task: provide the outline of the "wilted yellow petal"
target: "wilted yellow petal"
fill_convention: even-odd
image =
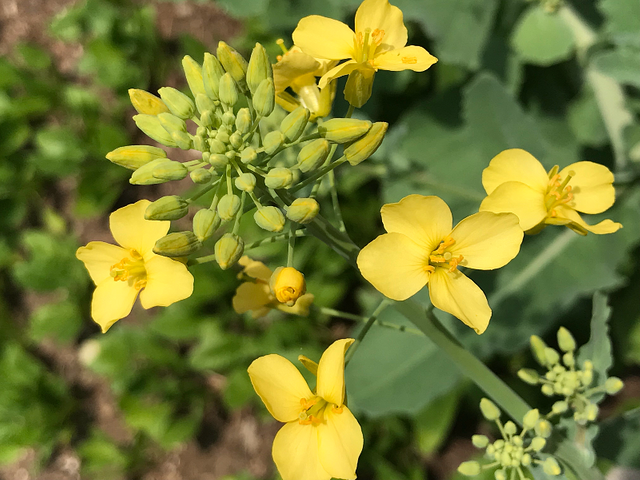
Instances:
[[[437,268],[430,278],[429,287],[430,298],[435,307],[453,315],[480,334],[486,330],[492,313],[484,293],[475,283],[459,271],[449,272],[442,268]]]
[[[438,61],[437,58],[428,53],[424,48],[417,46],[408,46],[400,49],[388,51],[374,57],[374,68],[384,70],[393,71],[412,70],[418,72],[422,72]]]
[[[500,185],[488,196],[482,201],[479,210],[497,213],[502,213],[511,212],[518,216],[521,228],[526,231],[532,228],[544,220],[547,214],[547,210],[544,201],[544,193],[533,189],[529,186],[523,183],[514,181],[510,181]]]
[[[140,298],[143,308],[147,309],[158,306],[167,306],[184,299],[188,298],[193,292],[194,278],[187,268],[182,262],[158,255],[152,254],[151,258],[145,261],[145,267],[147,274],[147,284],[140,294]]]
[[[344,383],[344,358],[347,348],[356,340],[352,339],[342,339],[336,341],[326,349],[321,358],[318,365],[317,380],[317,394],[328,402],[340,406],[343,404],[345,388]]]
[[[355,479],[358,459],[363,447],[363,436],[360,426],[354,416],[346,406],[336,409],[330,406],[326,408],[325,423],[318,425],[319,458],[323,467],[332,477],[340,479]]]
[[[325,471],[320,462],[318,450],[318,429],[310,425],[301,425],[297,422],[292,422],[283,426],[275,437],[272,450],[273,459],[283,480],[331,480],[331,475]]]
[[[355,34],[348,26],[343,23],[336,20],[316,15],[311,15],[301,19],[298,24],[292,35],[293,40],[296,46],[312,57],[324,59],[337,60],[352,58],[354,54]]]
[[[613,221],[609,219],[606,219],[594,225],[587,224],[582,218],[579,213],[572,209],[564,206],[559,206],[555,208],[558,218],[567,219],[571,222],[577,225],[583,229],[595,234],[608,234],[613,233],[622,228],[622,224]],[[580,232],[580,229],[576,229],[572,228],[578,232],[584,234],[584,232]],[[567,225],[569,226],[571,229],[571,225]]]
[[[269,286],[263,283],[259,283],[243,282],[237,289],[235,295],[232,299],[232,305],[236,313],[241,314],[246,312],[260,309],[268,304],[273,300],[271,296]]]
[[[121,247],[98,241],[91,241],[86,246],[78,248],[76,252],[76,257],[83,262],[89,273],[92,279],[96,285],[107,279],[114,280],[110,275],[110,270],[112,266],[119,262],[124,258],[128,256],[128,252]]]
[[[170,221],[153,221],[144,219],[144,213],[147,207],[151,202],[147,200],[141,200],[117,210],[110,215],[109,221],[112,234],[115,240],[122,246],[126,248],[135,250],[146,259],[147,254],[151,252],[156,241],[168,232],[170,225]]]
[[[260,357],[252,362],[248,369],[249,375],[254,388],[273,417],[280,422],[290,422],[298,419],[302,409],[300,399],[311,399],[313,395],[302,375],[290,361],[279,355],[272,354]]]
[[[364,33],[368,28],[372,32],[379,30],[384,32],[381,45],[378,48],[382,50],[394,49],[398,49],[405,46],[408,38],[407,30],[403,22],[403,16],[402,12],[399,8],[389,4],[388,0],[364,0],[356,11],[355,20],[355,31]]]
[[[509,149],[500,153],[491,160],[489,166],[484,169],[482,176],[482,184],[489,196],[500,184],[513,181],[523,183],[543,195],[546,191],[549,179],[546,171],[540,162],[529,153],[521,149]]]
[[[577,211],[589,214],[595,214],[603,212],[612,206],[615,200],[615,190],[613,186],[614,176],[612,172],[605,166],[595,163],[586,161],[582,161],[570,165],[559,172],[560,178],[563,179],[571,172],[575,173],[568,184],[572,187],[573,200],[568,204]]]
[[[94,321],[100,325],[104,334],[117,320],[127,316],[131,311],[139,291],[129,286],[128,282],[116,281],[112,278],[108,278],[97,284],[92,298],[91,309],[91,315]]]

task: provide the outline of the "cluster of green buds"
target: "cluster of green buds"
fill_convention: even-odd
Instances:
[[[220,42],[215,56],[206,52],[202,65],[185,55],[182,64],[191,96],[171,87],[159,88],[159,97],[143,90],[130,89],[131,102],[139,114],[132,117],[139,129],[152,139],[165,146],[198,152],[197,158],[184,162],[173,161],[161,147],[135,145],[118,148],[106,156],[110,161],[133,171],[129,182],[138,185],[150,185],[189,178],[202,189],[188,199],[175,195],[162,197],[151,204],[144,215],[149,220],[175,220],[186,216],[194,201],[209,192],[214,192],[210,206],[195,213],[192,231],[171,233],[157,242],[154,252],[171,257],[184,257],[196,252],[208,238],[215,238],[215,259],[223,270],[234,264],[244,252],[244,242],[238,233],[241,216],[255,208],[252,219],[262,229],[275,234],[284,230],[287,219],[299,225],[311,222],[321,209],[315,197],[320,179],[342,163],[358,164],[375,152],[386,134],[387,123],[348,118],[335,118],[317,125],[310,121],[310,111],[301,106],[278,122],[260,122],[271,115],[276,107],[272,66],[263,45],[256,44],[248,61],[226,43]],[[308,196],[297,198],[292,195],[308,186]],[[342,157],[332,160],[338,146],[342,146]],[[288,149],[288,155],[278,155]]]
[[[532,385],[540,385],[543,394],[550,397],[559,396],[564,398],[554,403],[550,415],[561,415],[568,411],[572,411],[574,420],[581,426],[596,420],[599,411],[597,403],[592,400],[594,396],[599,397],[603,392],[612,395],[618,393],[623,387],[622,381],[616,377],[609,377],[602,385],[591,387],[594,380],[593,363],[589,360],[584,360],[581,365],[577,365],[575,355],[576,343],[570,332],[562,326],[557,333],[557,338],[560,352],[548,346],[541,338],[535,335],[530,337],[531,350],[536,361],[547,370],[542,376],[534,369],[522,369],[517,372],[520,379]]]
[[[545,473],[550,476],[560,475],[561,471],[559,464],[553,456],[541,454],[552,431],[551,423],[541,416],[537,409],[529,410],[522,419],[522,429],[518,434],[518,428],[514,422],[508,420],[504,425],[500,419],[501,413],[498,407],[489,399],[483,398],[480,403],[480,408],[484,418],[496,424],[502,437],[492,442],[484,435],[473,435],[472,440],[474,447],[485,450],[485,456],[490,462],[483,464],[477,461],[465,461],[458,467],[458,471],[465,476],[476,476],[483,470],[496,468],[494,474],[495,480],[506,480],[517,475],[520,480],[526,478],[522,469],[535,465],[541,465]]]

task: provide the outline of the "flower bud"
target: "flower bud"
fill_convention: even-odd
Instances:
[[[305,173],[316,169],[324,163],[330,151],[330,145],[328,141],[324,139],[316,139],[303,147],[298,154],[297,159],[297,163],[295,166]]]
[[[212,153],[209,158],[209,163],[215,168],[220,169],[226,167],[229,161],[228,157],[224,154]]]
[[[561,470],[556,460],[552,457],[548,457],[543,463],[543,470],[546,475],[556,476],[561,474]]]
[[[351,105],[357,108],[361,108],[369,99],[371,96],[373,83],[373,79],[375,72],[373,69],[361,70],[358,69],[351,72],[348,76],[344,91],[345,100]]]
[[[173,161],[169,161],[160,163],[154,166],[152,171],[152,175],[157,178],[164,181],[169,181],[180,180],[186,177],[188,173],[188,170],[182,163]]]
[[[573,352],[568,352],[564,354],[562,358],[565,365],[570,368],[574,366],[575,364],[575,358]]]
[[[371,156],[378,148],[382,142],[386,133],[389,124],[385,122],[375,122],[372,126],[368,133],[361,138],[348,145],[344,150],[344,154],[350,164],[353,166],[357,165]]]
[[[504,470],[500,469],[499,469],[494,472],[494,476],[495,480],[507,480],[507,475]]]
[[[547,438],[551,435],[552,429],[552,425],[546,420],[540,420],[537,424],[535,428],[535,431],[537,435],[542,437]]]
[[[217,241],[214,248],[215,258],[221,269],[225,270],[236,263],[242,255],[244,250],[244,242],[242,238],[235,234],[231,233],[226,233]]]
[[[489,442],[488,438],[484,435],[473,435],[472,438],[472,442],[475,447],[480,449],[485,448],[486,448]]]
[[[294,268],[290,267],[278,267],[271,276],[269,283],[270,289],[278,301],[290,307],[296,304],[297,299],[306,293],[306,282],[303,274]]]
[[[576,348],[576,343],[571,333],[564,327],[560,327],[557,333],[557,338],[560,349],[564,352],[573,352]]]
[[[227,146],[221,141],[217,138],[210,138],[208,141],[209,145],[209,149],[211,154],[224,154],[227,150]]]
[[[210,182],[214,175],[208,170],[204,168],[199,168],[190,172],[190,177],[193,182],[197,184],[206,184]]]
[[[545,366],[547,362],[545,354],[545,350],[547,346],[543,340],[539,336],[533,335],[530,338],[530,344],[531,350],[536,360],[540,365]]]
[[[539,436],[535,436],[532,440],[530,445],[533,450],[533,451],[538,452],[542,450],[546,444],[546,442],[545,438]]]
[[[225,73],[220,80],[219,85],[219,93],[220,101],[224,104],[231,107],[231,106],[235,105],[238,100],[238,90],[235,82],[232,77],[229,73]]]
[[[202,69],[201,65],[188,55],[182,58],[182,64],[186,79],[194,98],[199,94],[206,94],[203,81]]]
[[[219,84],[221,77],[225,74],[223,67],[215,56],[209,53],[204,53],[204,60],[202,68],[203,82],[206,95],[215,100],[219,99]]]
[[[168,133],[172,134],[175,132],[181,132],[186,133],[186,126],[185,121],[177,116],[170,113],[162,113],[157,115],[156,119],[157,118]]]
[[[155,115],[143,114],[138,114],[133,117],[133,119],[139,129],[146,134],[146,135],[162,144],[171,147],[177,147],[177,144],[171,135],[162,125],[159,119]]]
[[[267,117],[272,113],[275,106],[275,90],[273,80],[270,78],[262,81],[254,93],[253,100],[254,107],[258,115],[263,117]]]
[[[293,175],[290,169],[283,167],[277,167],[271,169],[267,174],[264,180],[265,184],[268,188],[275,189],[288,188],[292,183],[293,179]]]
[[[534,429],[540,417],[538,409],[532,409],[525,414],[523,418],[523,424],[524,428],[529,429]]]
[[[234,125],[235,121],[235,116],[233,112],[231,111],[226,111],[222,116],[222,124],[228,127],[229,126]]]
[[[318,133],[324,138],[332,142],[341,144],[351,142],[358,139],[367,133],[371,129],[372,125],[371,121],[349,118],[333,118],[318,126]]]
[[[136,111],[140,114],[156,115],[165,112],[169,112],[168,108],[162,100],[156,96],[143,90],[137,89],[129,89],[128,91],[131,102]]]
[[[568,408],[568,403],[565,401],[558,401],[553,404],[552,408],[552,412],[555,414],[560,414],[565,412]]]
[[[216,106],[213,100],[208,96],[204,94],[198,94],[195,98],[195,104],[199,112],[202,114],[207,111],[216,111]]]
[[[220,216],[221,220],[226,221],[233,219],[239,211],[241,204],[241,199],[237,195],[231,194],[225,194],[218,203],[217,208],[218,215]]]
[[[490,400],[486,398],[482,398],[480,403],[480,407],[482,414],[487,420],[492,421],[499,419],[500,415],[500,411],[496,405]]]
[[[301,106],[297,108],[286,116],[282,121],[280,125],[280,130],[289,143],[293,142],[298,139],[303,132],[308,122],[310,114],[309,110]]]
[[[310,223],[319,212],[320,207],[317,201],[313,198],[296,198],[286,210],[286,217],[290,220],[297,223],[304,224]]]
[[[259,208],[254,214],[254,221],[259,227],[271,232],[279,232],[283,230],[285,222],[285,217],[279,209],[273,206],[266,206],[268,207]]]
[[[235,125],[238,132],[243,135],[249,132],[251,128],[252,124],[252,118],[249,109],[243,106],[237,113],[235,121]]]
[[[481,471],[480,464],[476,461],[467,461],[460,464],[457,470],[461,474],[470,477],[478,475]]]
[[[193,231],[200,242],[203,242],[212,236],[215,231],[219,227],[221,222],[219,217],[216,213],[209,209],[200,209],[195,215],[193,219]]]
[[[560,358],[559,354],[555,349],[548,347],[544,349],[544,353],[547,364],[548,365],[554,365],[558,363]]]
[[[193,142],[191,136],[186,132],[185,132],[179,130],[175,130],[170,134],[177,147],[184,150],[188,150],[193,148]]]
[[[257,153],[253,147],[248,147],[244,149],[243,149],[240,156],[240,159],[243,164],[248,164],[256,160],[257,158]]]
[[[150,185],[163,183],[172,179],[154,175],[154,172],[157,167],[159,172],[174,170],[179,173],[180,168],[184,169],[182,179],[187,175],[188,171],[183,165],[178,162],[174,162],[167,158],[159,158],[148,163],[137,169],[132,175],[129,181],[131,184],[140,185]],[[178,167],[174,165],[174,164],[180,165]]]
[[[215,110],[206,110],[200,115],[200,120],[203,125],[208,128],[217,128],[219,125],[219,119],[215,114]]]
[[[517,373],[518,377],[525,382],[531,385],[537,385],[539,378],[539,374],[535,370],[531,369],[520,369]]]
[[[236,188],[242,191],[251,192],[254,190],[256,183],[256,178],[253,174],[249,173],[243,173],[236,178],[235,183]]]
[[[235,132],[229,136],[229,142],[232,147],[237,150],[241,148],[244,142],[243,141],[241,134],[236,131],[237,132]]]
[[[198,135],[193,137],[193,148],[204,153],[205,152],[209,153],[208,152],[208,143],[207,143],[205,138],[201,136]]]
[[[599,408],[596,404],[592,403],[589,403],[586,408],[585,410],[586,418],[587,420],[592,422],[596,420],[599,412]]]
[[[546,396],[553,396],[555,392],[554,393],[554,389],[551,385],[547,384],[543,384],[541,388],[541,392]]]
[[[106,158],[113,163],[131,170],[136,170],[152,161],[157,159],[166,158],[166,152],[160,148],[146,145],[131,145],[117,148],[106,155]]]
[[[624,386],[623,382],[617,377],[609,377],[605,383],[605,390],[608,395],[614,395],[618,393]]]
[[[504,426],[505,432],[508,435],[513,435],[516,433],[517,429],[515,424],[511,421],[507,421]]]
[[[250,91],[253,95],[262,81],[273,76],[271,63],[265,49],[260,43],[256,43],[256,44],[252,51],[248,64],[246,72],[246,81]]]
[[[189,231],[171,233],[157,240],[153,249],[153,252],[157,254],[169,257],[182,257],[190,255],[200,249],[201,244],[193,232]]]
[[[527,466],[531,465],[532,461],[532,458],[530,454],[528,453],[524,453],[522,456],[521,463],[523,466]]]
[[[227,72],[243,91],[246,91],[246,83],[245,78],[248,65],[246,60],[234,49],[224,42],[220,40],[217,50],[217,56],[221,64]]]
[[[145,219],[150,220],[176,220],[185,216],[188,212],[189,203],[180,197],[175,195],[162,197],[151,203],[146,209],[144,215]]]
[[[192,100],[186,95],[174,88],[170,87],[161,87],[158,91],[163,101],[168,107],[172,114],[183,119],[191,118],[195,112],[195,106]]]
[[[281,132],[276,130],[268,133],[263,139],[263,143],[264,151],[269,155],[273,154],[281,147],[284,142],[284,137]]]

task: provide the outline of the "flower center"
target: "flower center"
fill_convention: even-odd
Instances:
[[[568,184],[576,172],[570,170],[564,179],[557,173],[559,168],[556,164],[549,173],[549,180],[545,197],[545,205],[550,217],[556,217],[558,213],[554,210],[556,206],[567,204],[573,200],[572,186]]]
[[[325,415],[328,408],[331,408],[334,413],[341,414],[343,411],[343,407],[328,403],[327,401],[317,396],[315,396],[310,399],[302,398],[301,397],[300,402],[303,410],[299,413],[299,425],[312,425],[317,426],[320,424],[325,422]]]
[[[119,262],[110,267],[110,274],[114,281],[126,281],[137,290],[139,290],[145,287],[147,283],[147,274],[142,256],[135,249],[129,249],[129,256],[124,258]]]
[[[446,236],[440,243],[437,249],[431,252],[428,263],[428,265],[424,268],[431,273],[434,273],[436,267],[446,268],[451,274],[456,270],[461,261],[465,258],[461,255],[454,257],[452,253],[447,249],[455,244],[455,240],[449,236]]]
[[[373,60],[377,47],[381,44],[385,34],[384,30],[376,29],[372,31],[369,27],[363,32],[358,32],[356,35],[356,60],[361,63],[368,62],[373,66]]]

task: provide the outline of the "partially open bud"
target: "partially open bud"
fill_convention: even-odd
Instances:
[[[208,170],[204,168],[199,168],[190,172],[190,177],[193,182],[197,184],[206,184],[210,182],[214,175]]]
[[[157,254],[169,257],[184,257],[196,252],[202,245],[193,232],[189,231],[171,233],[157,240],[153,249],[153,252]]]
[[[177,144],[169,132],[164,127],[156,115],[142,114],[134,115],[133,119],[140,130],[146,134],[146,135],[162,144],[171,147],[177,147]]]
[[[560,327],[557,333],[557,337],[559,346],[562,351],[567,352],[573,352],[576,348],[576,343],[573,337],[569,331],[564,327]]]
[[[305,173],[316,169],[324,163],[330,151],[330,145],[328,141],[324,139],[316,139],[303,147],[298,154],[297,159],[297,163],[295,166]]]
[[[284,142],[284,135],[278,130],[269,132],[264,138],[263,141],[264,152],[270,155],[276,152]]]
[[[162,197],[151,203],[146,209],[144,215],[145,219],[150,220],[176,220],[185,216],[188,212],[189,203],[180,197],[175,195]]]
[[[617,377],[609,377],[605,383],[605,387],[606,393],[610,395],[614,395],[618,393],[624,386],[623,382]]]
[[[203,242],[212,236],[215,231],[220,225],[220,218],[216,213],[208,209],[200,209],[195,215],[193,219],[193,231],[200,242]]]
[[[302,224],[306,224],[312,221],[319,212],[320,207],[317,201],[313,198],[296,198],[286,210],[286,217],[291,221]]]
[[[290,186],[293,180],[293,175],[290,169],[283,167],[277,167],[271,169],[267,174],[264,179],[265,185],[269,188],[273,189],[277,189],[286,188]]]
[[[482,415],[488,420],[493,421],[499,419],[500,415],[500,411],[496,405],[490,400],[486,398],[482,398],[480,403],[480,407]]]
[[[226,221],[233,219],[239,211],[241,204],[241,199],[237,195],[231,194],[225,194],[218,203],[217,208],[218,215],[220,216],[221,220]]]
[[[252,94],[254,94],[261,82],[268,78],[272,78],[272,67],[265,49],[260,43],[256,43],[251,54],[246,73],[246,82]]]
[[[358,69],[351,72],[348,76],[344,91],[345,100],[350,104],[357,108],[361,108],[369,99],[371,96],[373,83],[373,79],[376,71],[372,68],[364,70]]]
[[[258,209],[254,214],[254,222],[260,227],[271,232],[279,232],[283,230],[285,222],[285,217],[279,209],[273,206],[266,206]]]
[[[258,115],[265,117],[269,116],[272,113],[275,106],[275,90],[273,80],[270,78],[262,81],[254,93],[253,100],[254,107]]]
[[[271,291],[279,302],[292,307],[300,297],[306,293],[306,285],[304,275],[293,267],[278,267],[271,276],[269,284]]]
[[[160,148],[146,145],[131,145],[117,148],[106,155],[106,158],[113,163],[131,170],[136,170],[141,167],[154,160],[161,158],[166,158],[166,152]]]
[[[182,59],[182,64],[186,79],[194,98],[199,94],[206,94],[203,82],[202,68],[199,63],[189,56],[187,55]]]
[[[458,469],[457,469],[460,474],[471,477],[477,475],[481,472],[481,468],[480,464],[476,461],[465,461],[459,465]]]
[[[205,53],[202,69],[203,80],[205,92],[210,98],[215,100],[219,99],[219,82],[221,78],[225,73],[223,67],[215,56],[209,53]]]
[[[344,154],[350,164],[355,166],[370,157],[378,148],[382,142],[386,133],[389,124],[385,122],[375,122],[367,134],[345,147]]]
[[[156,96],[143,90],[137,89],[129,89],[128,91],[131,102],[136,111],[140,114],[156,115],[165,112],[169,112],[168,108],[162,100]]]
[[[249,132],[251,128],[252,124],[252,118],[249,109],[243,106],[237,113],[235,121],[235,125],[238,132],[243,135]]]
[[[256,178],[253,174],[249,173],[243,173],[236,178],[235,183],[236,188],[242,191],[251,192],[254,190],[256,183]]]
[[[242,255],[244,250],[244,241],[238,235],[231,233],[226,233],[217,241],[214,248],[215,258],[221,269],[225,270],[236,263]]]
[[[318,126],[318,133],[329,141],[341,144],[351,142],[358,139],[367,133],[371,129],[372,125],[371,121],[348,118],[333,118]]]
[[[293,142],[298,139],[303,132],[308,122],[310,114],[309,110],[301,106],[297,108],[286,116],[282,121],[280,126],[280,130],[288,142]]]
[[[183,119],[191,118],[195,112],[195,106],[192,100],[186,95],[174,88],[170,87],[163,87],[158,90],[162,99],[169,109],[171,113]]]

